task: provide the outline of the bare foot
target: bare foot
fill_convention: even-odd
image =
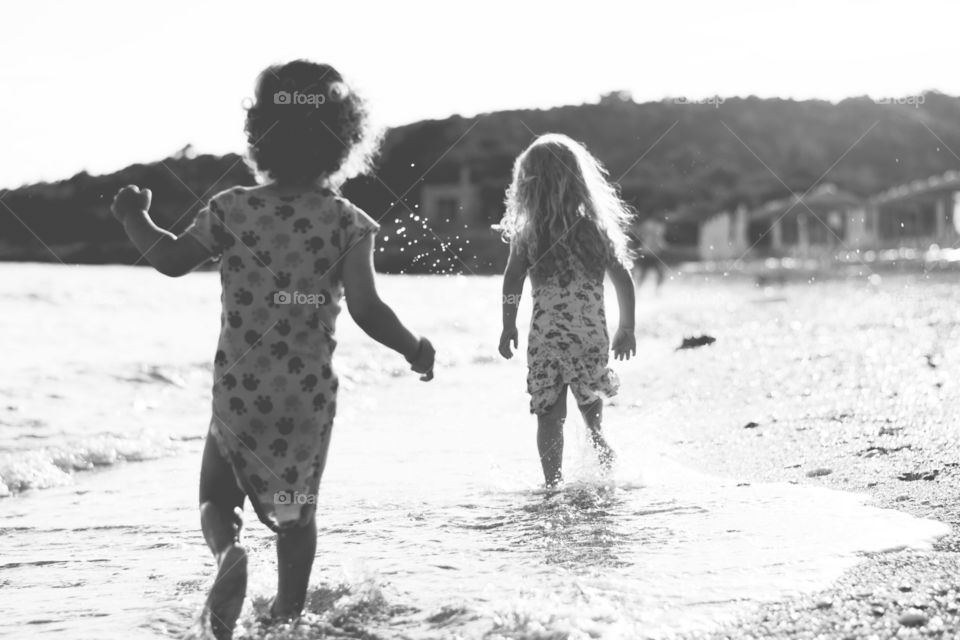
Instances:
[[[277,604],[277,598],[275,597],[271,600],[268,611],[271,623],[286,622],[292,621],[300,617],[302,611],[300,611],[293,613],[281,611]]]
[[[216,578],[208,596],[205,611],[208,615],[210,629],[217,640],[230,640],[242,607],[245,596],[247,583],[247,556],[245,550],[237,545],[231,545],[218,557],[218,570]]]

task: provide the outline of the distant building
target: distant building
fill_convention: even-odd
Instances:
[[[430,225],[440,228],[454,226],[461,228],[465,225],[471,227],[483,224],[482,216],[480,187],[473,182],[470,167],[462,164],[459,168],[458,181],[450,183],[430,183],[422,185],[420,197],[420,213]]]
[[[852,250],[872,246],[873,240],[866,203],[858,197],[828,184],[818,187],[807,195],[795,194],[789,197],[769,202],[750,212],[746,238],[747,246],[755,248],[758,253],[795,257],[825,257],[842,250]]]
[[[805,195],[796,193],[749,210],[744,204],[731,211],[723,211],[705,219],[691,208],[638,216],[635,232],[647,221],[656,221],[658,228],[657,255],[670,262],[693,260],[735,260],[748,255],[803,258],[829,258],[841,252],[871,249],[949,247],[960,244],[960,170],[897,186],[866,200],[829,184],[821,185]],[[421,186],[419,211],[432,230],[441,236],[474,243],[477,249],[498,256],[502,251],[489,227],[502,219],[504,194],[509,182],[510,157],[460,159],[438,169],[435,179]],[[627,200],[651,188],[645,183],[622,184],[622,193]]]
[[[868,212],[877,248],[899,248],[904,247],[925,249],[934,244],[944,247],[956,245],[960,240],[958,229],[960,222],[960,171],[950,171],[943,174],[891,188],[871,198],[868,203]]]
[[[428,235],[448,244],[445,253],[458,256],[455,262],[469,272],[488,272],[503,270],[508,252],[499,232],[492,227],[503,219],[505,193],[511,178],[512,156],[494,155],[474,158],[452,158],[432,170],[420,188],[419,213],[429,230]]]
[[[733,212],[725,211],[710,217],[701,224],[698,241],[699,255],[701,259],[710,260],[740,259],[748,250],[747,234],[749,223],[749,212],[745,206],[741,205]]]
[[[701,259],[734,259],[747,254],[804,258],[831,257],[842,251],[912,248],[925,250],[931,246],[952,247],[960,243],[960,170],[894,187],[865,200],[830,185],[823,185],[805,196],[797,194],[767,203],[745,214],[742,209],[734,213],[722,212],[700,223],[698,248]]]
[[[434,168],[425,179],[420,189],[420,202],[419,209],[429,225],[438,232],[455,230],[461,233],[464,229],[479,232],[490,232],[490,225],[500,222],[504,213],[504,198],[511,179],[512,155],[493,154],[476,158],[452,159]]]

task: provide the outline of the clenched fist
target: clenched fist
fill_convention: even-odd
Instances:
[[[150,189],[145,188],[141,190],[137,185],[127,185],[118,191],[112,202],[111,209],[114,216],[121,222],[129,215],[141,211],[148,211],[151,203],[152,195]]]

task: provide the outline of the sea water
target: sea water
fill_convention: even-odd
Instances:
[[[251,552],[249,596],[237,637],[490,638],[642,638],[710,627],[764,602],[825,587],[865,553],[924,547],[947,530],[942,524],[867,505],[863,495],[784,483],[748,484],[691,470],[679,449],[652,439],[632,405],[645,397],[639,382],[652,365],[672,373],[665,359],[619,366],[624,390],[605,415],[606,431],[620,458],[613,475],[600,474],[571,404],[565,456],[567,486],[560,492],[541,491],[532,417],[527,413],[522,356],[506,364],[493,357],[497,334],[496,281],[490,278],[385,278],[382,289],[412,327],[431,336],[440,348],[436,381],[423,385],[396,358],[343,322],[338,353],[342,388],[339,415],[318,509],[319,541],[307,614],[297,628],[264,628],[256,619],[276,587],[273,539],[249,512],[243,540]],[[0,501],[0,634],[79,638],[202,637],[198,619],[215,568],[198,530],[196,485],[202,439],[209,416],[208,387],[218,319],[216,274],[204,273],[171,282],[142,269],[3,265],[0,292],[7,312],[0,320],[7,341],[1,388],[0,475],[9,496]],[[702,305],[704,290],[687,292]]]

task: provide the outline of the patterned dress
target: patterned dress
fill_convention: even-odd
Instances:
[[[367,235],[378,231],[378,224],[350,202],[320,187],[285,193],[270,185],[256,188],[234,188],[215,195],[187,231],[220,259],[222,315],[218,349],[215,356],[211,432],[223,456],[231,463],[238,484],[250,500],[260,520],[273,529],[306,516],[314,505],[327,454],[336,406],[338,381],[332,367],[335,325],[343,293],[342,278],[343,256]]]
[[[533,311],[529,334],[527,354],[528,370],[527,385],[531,399],[530,412],[538,415],[548,412],[568,385],[579,406],[589,405],[600,397],[610,397],[617,393],[620,384],[615,373],[607,366],[610,345],[606,323],[604,307],[603,271],[591,275],[576,259],[571,258],[572,265],[566,269],[553,269],[547,276],[530,273],[533,297]]]

